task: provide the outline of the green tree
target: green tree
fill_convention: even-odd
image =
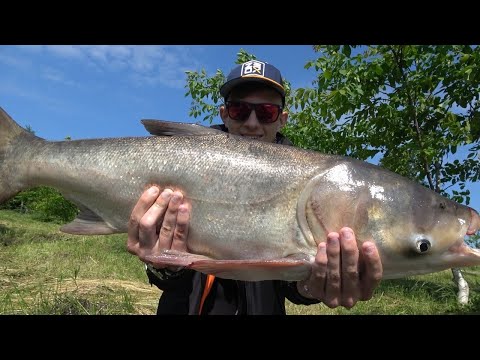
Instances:
[[[211,124],[213,120],[218,114],[218,108],[222,103],[223,98],[221,98],[218,90],[226,79],[226,77],[222,70],[218,69],[214,75],[210,77],[204,68],[200,72],[194,71],[186,71],[187,79],[186,87],[187,89],[185,96],[191,96],[192,100],[189,115],[195,118],[199,117],[203,115],[201,122],[207,122]],[[257,58],[241,49],[237,56],[237,64]]]
[[[30,133],[33,134],[35,134],[35,132],[30,125],[26,125],[25,130]]]
[[[221,69],[217,69],[216,73],[212,76],[208,75],[205,69],[198,71],[186,71],[187,78],[186,85],[187,91],[184,96],[190,96],[192,99],[189,114],[195,118],[203,116],[203,118],[198,122],[206,122],[211,124],[219,112],[218,108],[224,102],[218,91],[220,87],[226,80],[226,76]],[[247,61],[257,59],[255,55],[248,54],[245,50],[241,49],[237,54],[236,64],[240,64]],[[290,83],[284,79],[285,83],[286,93],[287,99],[289,96]]]
[[[39,220],[47,222],[65,223],[73,220],[78,213],[78,209],[74,204],[67,200],[56,190],[52,188],[44,186],[40,186],[27,190],[21,192],[4,204],[0,205],[0,208],[13,210],[23,213],[29,213]]]
[[[21,192],[5,203],[0,205],[0,209],[8,209],[24,213],[29,213],[39,220],[49,222],[65,223],[73,220],[79,212],[77,206],[64,198],[60,192],[52,188],[43,186],[39,186]],[[35,135],[35,132],[29,124],[24,129]],[[72,140],[68,135],[64,140]]]
[[[470,200],[470,193],[466,186],[469,181],[477,181],[480,173],[480,165],[478,157],[480,128],[479,98],[480,84],[480,49],[475,46],[407,46],[368,46],[362,47],[338,46],[314,46],[315,50],[320,54],[319,58],[307,63],[306,68],[314,67],[317,73],[313,89],[297,89],[294,97],[295,105],[302,110],[293,115],[287,132],[302,146],[350,156],[365,160],[375,158],[384,167],[422,183],[432,189],[468,205]],[[462,147],[466,155],[462,157],[456,151]],[[317,127],[322,131],[309,131]]]
[[[363,160],[376,159],[382,166],[419,182],[457,201],[469,204],[470,193],[465,184],[479,180],[480,174],[480,162],[478,158],[480,143],[479,87],[480,83],[480,49],[475,46],[426,46],[362,46],[335,45],[331,46],[313,46],[320,55],[318,59],[306,62],[305,68],[314,68],[317,72],[311,88],[291,89],[289,81],[285,79],[288,106],[290,111],[290,120],[283,131],[297,146],[324,152],[351,156]],[[186,96],[191,96],[192,100],[189,115],[195,118],[203,116],[201,122],[211,122],[218,113],[218,106],[223,102],[217,90],[225,80],[224,72],[219,69],[210,77],[203,68],[200,72],[187,71]],[[236,59],[237,64],[257,58],[241,48]],[[463,148],[465,156],[460,156],[456,151]]]
[[[302,145],[321,144],[317,149],[349,155],[364,160],[376,157],[381,165],[393,171],[417,181],[446,196],[469,205],[471,192],[467,189],[468,182],[478,181],[480,172],[479,152],[480,146],[480,116],[479,112],[480,74],[480,49],[476,46],[463,45],[459,46],[410,46],[406,45],[357,47],[346,45],[338,46],[314,46],[315,51],[320,54],[319,58],[307,63],[307,68],[314,67],[317,72],[314,89],[298,89],[295,98],[303,113],[291,122],[290,135],[295,136],[302,134],[306,138],[296,140]],[[458,298],[461,303],[468,302],[468,286],[458,269],[451,269],[459,289]],[[320,132],[308,131],[313,125],[330,131],[330,136],[326,137]],[[456,152],[461,148],[466,151],[463,156]]]
[[[313,48],[320,55],[317,59],[306,62],[305,69],[315,68],[316,72],[311,88],[291,89],[289,82],[284,79],[287,87],[287,102],[290,112],[290,120],[283,131],[297,146],[324,152],[350,156],[363,160],[375,160],[382,166],[416,181],[459,202],[469,204],[471,198],[467,183],[478,181],[480,174],[480,116],[479,112],[480,76],[480,49],[476,46],[425,45],[417,46],[402,45],[360,46],[338,45],[323,46],[319,45]],[[187,73],[187,94],[192,97],[191,116],[198,117],[204,115],[203,120],[211,122],[218,112],[219,99],[218,88],[226,78],[220,69],[212,78],[203,71]],[[237,56],[236,64],[257,58],[241,49]],[[457,151],[461,147],[464,151],[462,156]],[[453,272],[457,279],[462,274]],[[478,243],[478,238],[472,242]]]

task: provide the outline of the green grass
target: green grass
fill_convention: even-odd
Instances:
[[[12,211],[0,210],[0,314],[154,314],[160,293],[158,289],[149,285],[141,262],[126,251],[126,235],[92,236],[78,236],[61,233],[58,229],[61,225],[40,222],[27,215],[21,215]]]
[[[154,314],[160,293],[158,289],[149,285],[141,262],[126,251],[126,235],[94,236],[77,236],[61,233],[58,224],[40,222],[27,215],[21,215],[12,211],[0,210],[0,314]],[[395,280],[386,280],[381,283],[370,301],[360,302],[353,308],[349,310],[343,308],[331,309],[322,304],[307,306],[295,305],[287,301],[287,313],[292,315],[365,314],[395,315],[406,314],[480,314],[480,278],[478,269],[472,268],[463,273],[470,287],[470,300],[468,305],[462,306],[457,303],[455,286],[452,280],[452,274],[450,270],[432,274]]]
[[[469,304],[462,306],[457,301],[457,290],[452,280],[452,272],[448,271],[402,279],[390,280],[384,280],[376,290],[373,297],[370,301],[356,303],[355,307],[349,310],[342,308],[331,309],[322,304],[305,307],[288,303],[288,313],[300,315],[305,314],[337,314],[392,315],[426,315],[449,314],[480,314],[479,275],[462,274],[469,284],[470,291]]]

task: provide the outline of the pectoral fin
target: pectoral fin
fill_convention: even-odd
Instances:
[[[180,266],[198,271],[207,274],[212,274],[221,278],[249,281],[274,280],[299,281],[308,277],[311,271],[311,263],[304,258],[257,259],[239,260],[216,260],[205,256],[171,251],[166,251],[159,255],[147,256],[147,260],[154,265],[159,265]]]
[[[71,234],[78,235],[107,235],[121,232],[104,222],[105,221],[88,208],[82,207],[80,206],[81,211],[77,217],[71,222],[61,227],[60,231]]]

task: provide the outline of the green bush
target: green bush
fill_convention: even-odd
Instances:
[[[40,186],[20,193],[4,204],[0,205],[0,208],[14,210],[23,213],[31,213],[36,219],[47,222],[51,222],[64,223],[72,221],[78,213],[78,209],[74,204],[67,200],[56,190],[50,187]]]

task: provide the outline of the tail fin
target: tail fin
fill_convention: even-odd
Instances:
[[[8,153],[11,147],[11,144],[20,138],[38,138],[19,126],[0,106],[0,203],[4,202],[12,197],[22,190],[22,189],[16,187],[12,180],[12,174],[15,174],[14,162],[8,162]]]

